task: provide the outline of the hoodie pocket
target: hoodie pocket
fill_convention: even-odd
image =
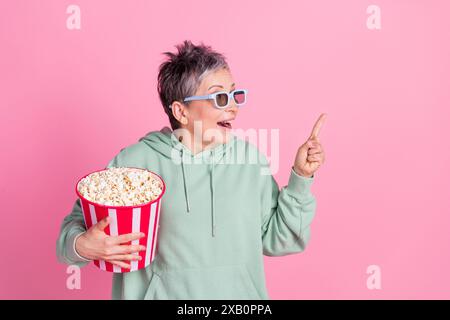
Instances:
[[[154,273],[144,299],[245,299],[256,300],[261,298],[257,290],[245,265],[229,265],[227,266],[219,266],[199,268],[167,269],[162,272]]]

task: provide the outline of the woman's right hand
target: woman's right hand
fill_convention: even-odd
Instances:
[[[124,245],[123,244],[131,241],[140,239],[146,235],[142,232],[125,234],[126,235],[114,236],[110,236],[105,233],[104,230],[110,223],[110,217],[106,217],[90,228],[83,234],[76,239],[75,248],[79,255],[88,259],[95,260],[104,260],[123,268],[130,269],[130,264],[125,261],[138,261],[142,259],[137,253],[146,249],[144,245]]]

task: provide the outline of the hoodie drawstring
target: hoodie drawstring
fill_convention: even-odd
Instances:
[[[214,171],[215,164],[214,161],[213,152],[211,149],[210,156],[210,161],[209,165],[210,179],[211,201],[211,209],[212,237],[215,237],[216,224],[215,213],[215,203],[214,194],[215,190]],[[184,163],[184,156],[183,158],[184,152],[182,148],[180,151],[182,172],[185,197],[187,212],[190,212],[190,206],[188,190],[186,180],[186,175]]]
[[[214,189],[214,162],[213,153],[211,149],[211,155],[210,160],[211,158],[210,167],[210,178],[211,198],[211,203],[212,207],[211,211],[212,227],[212,237],[215,237],[215,230],[216,226],[215,217],[215,208]]]
[[[182,148],[180,153],[181,159],[181,163],[183,179],[184,186],[185,200],[186,200],[187,212],[191,212],[190,211],[189,197],[186,183],[185,170],[183,158],[183,150]]]

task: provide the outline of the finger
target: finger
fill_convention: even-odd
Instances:
[[[320,147],[320,143],[317,138],[313,139],[309,139],[307,142],[308,149],[309,148],[315,148]]]
[[[128,269],[132,269],[131,268],[130,264],[125,263],[121,261],[113,260],[111,261],[109,261],[109,262],[122,268]]]
[[[141,251],[145,250],[145,246],[141,245],[120,245],[118,246],[114,246],[111,250],[111,255],[137,253]]]
[[[324,159],[324,153],[322,152],[318,154],[315,154],[314,157],[319,160],[315,160],[318,161],[322,163],[323,163]]]
[[[324,113],[320,115],[320,116],[316,122],[314,126],[311,134],[310,139],[317,138],[320,132],[322,126],[327,116],[328,115]]]
[[[316,162],[321,160],[321,157],[319,155],[315,154],[316,155],[311,155],[307,157],[307,160],[310,162]]]
[[[131,241],[140,239],[144,237],[145,235],[144,233],[140,232],[138,233],[131,233],[123,235],[117,236],[112,236],[111,243],[115,245],[116,245],[129,242]]]
[[[142,260],[142,257],[136,254],[125,254],[121,255],[115,255],[107,257],[107,259],[105,260],[112,261],[110,260],[123,261],[138,261]]]
[[[321,149],[319,148],[312,148],[308,150],[308,155],[311,155],[321,153]]]
[[[109,216],[105,217],[105,218],[101,220],[96,224],[95,225],[96,228],[102,231],[104,231],[105,228],[109,225],[110,221],[110,217]]]

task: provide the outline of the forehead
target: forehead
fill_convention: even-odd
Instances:
[[[208,89],[208,88],[214,85],[220,85],[224,87],[224,89],[229,89],[233,83],[233,78],[231,73],[228,69],[224,68],[208,73],[202,81],[199,88],[203,91],[209,90]]]

